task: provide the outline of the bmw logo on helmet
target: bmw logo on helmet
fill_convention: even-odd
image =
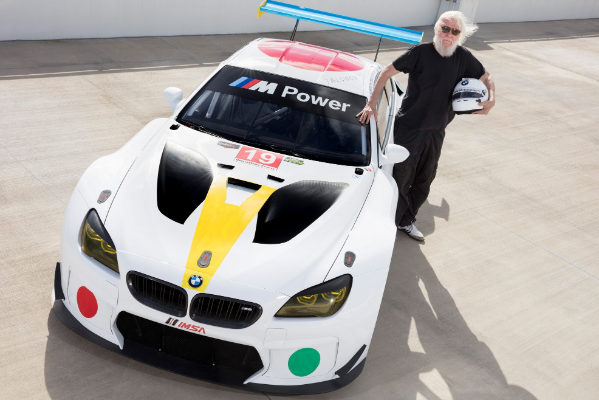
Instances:
[[[465,86],[469,84],[469,80],[468,79],[464,79],[461,83],[461,85]]]
[[[203,282],[203,278],[201,276],[197,275],[194,275],[190,277],[188,281],[189,285],[193,288],[197,288],[201,286]]]

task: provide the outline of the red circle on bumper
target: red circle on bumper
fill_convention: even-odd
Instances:
[[[82,315],[86,318],[91,318],[95,316],[98,310],[98,304],[96,298],[92,292],[84,286],[81,286],[77,292],[77,303],[80,311]]]

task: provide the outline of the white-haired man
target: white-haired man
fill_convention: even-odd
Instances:
[[[378,123],[376,107],[379,97],[386,83],[394,75],[400,72],[409,74],[407,90],[400,109],[395,118],[394,142],[408,148],[410,155],[407,160],[394,166],[393,175],[399,190],[396,218],[396,226],[414,239],[422,241],[424,237],[414,224],[418,210],[427,199],[431,184],[435,177],[446,127],[453,119],[455,115],[451,106],[451,97],[456,84],[463,78],[479,78],[488,88],[489,100],[479,104],[484,108],[474,113],[486,115],[495,104],[494,83],[492,76],[470,52],[461,46],[467,38],[477,30],[477,26],[469,22],[461,12],[451,11],[441,15],[435,26],[435,35],[433,41],[414,46],[381,71],[372,94],[364,109],[357,115],[362,123],[368,123],[372,114]]]

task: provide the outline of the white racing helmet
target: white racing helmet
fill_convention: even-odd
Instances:
[[[478,104],[487,101],[489,97],[488,94],[488,90],[484,83],[477,79],[471,78],[463,78],[456,86],[453,92],[452,99],[452,108],[456,114],[469,114],[480,109],[484,108]]]

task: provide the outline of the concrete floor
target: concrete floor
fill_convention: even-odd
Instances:
[[[439,171],[428,202],[422,209],[417,223],[427,237],[425,245],[398,234],[391,270],[365,370],[354,383],[334,393],[314,397],[320,399],[478,400],[483,399],[598,399],[599,389],[599,78],[599,20],[485,25],[466,43],[497,81],[497,105],[488,117],[461,116],[449,126]],[[0,42],[0,366],[0,399],[165,399],[256,399],[276,396],[238,391],[174,375],[119,356],[82,339],[63,326],[50,311],[50,298],[64,207],[84,169],[99,156],[115,151],[149,120],[170,115],[161,93],[168,85],[182,88],[187,95],[221,61],[257,35],[167,37],[29,42]],[[298,33],[297,40],[373,57],[377,38],[341,31]],[[384,40],[379,60],[387,64],[409,46]],[[432,37],[430,27],[415,28],[425,30],[425,41]],[[286,39],[288,33],[267,35]]]

